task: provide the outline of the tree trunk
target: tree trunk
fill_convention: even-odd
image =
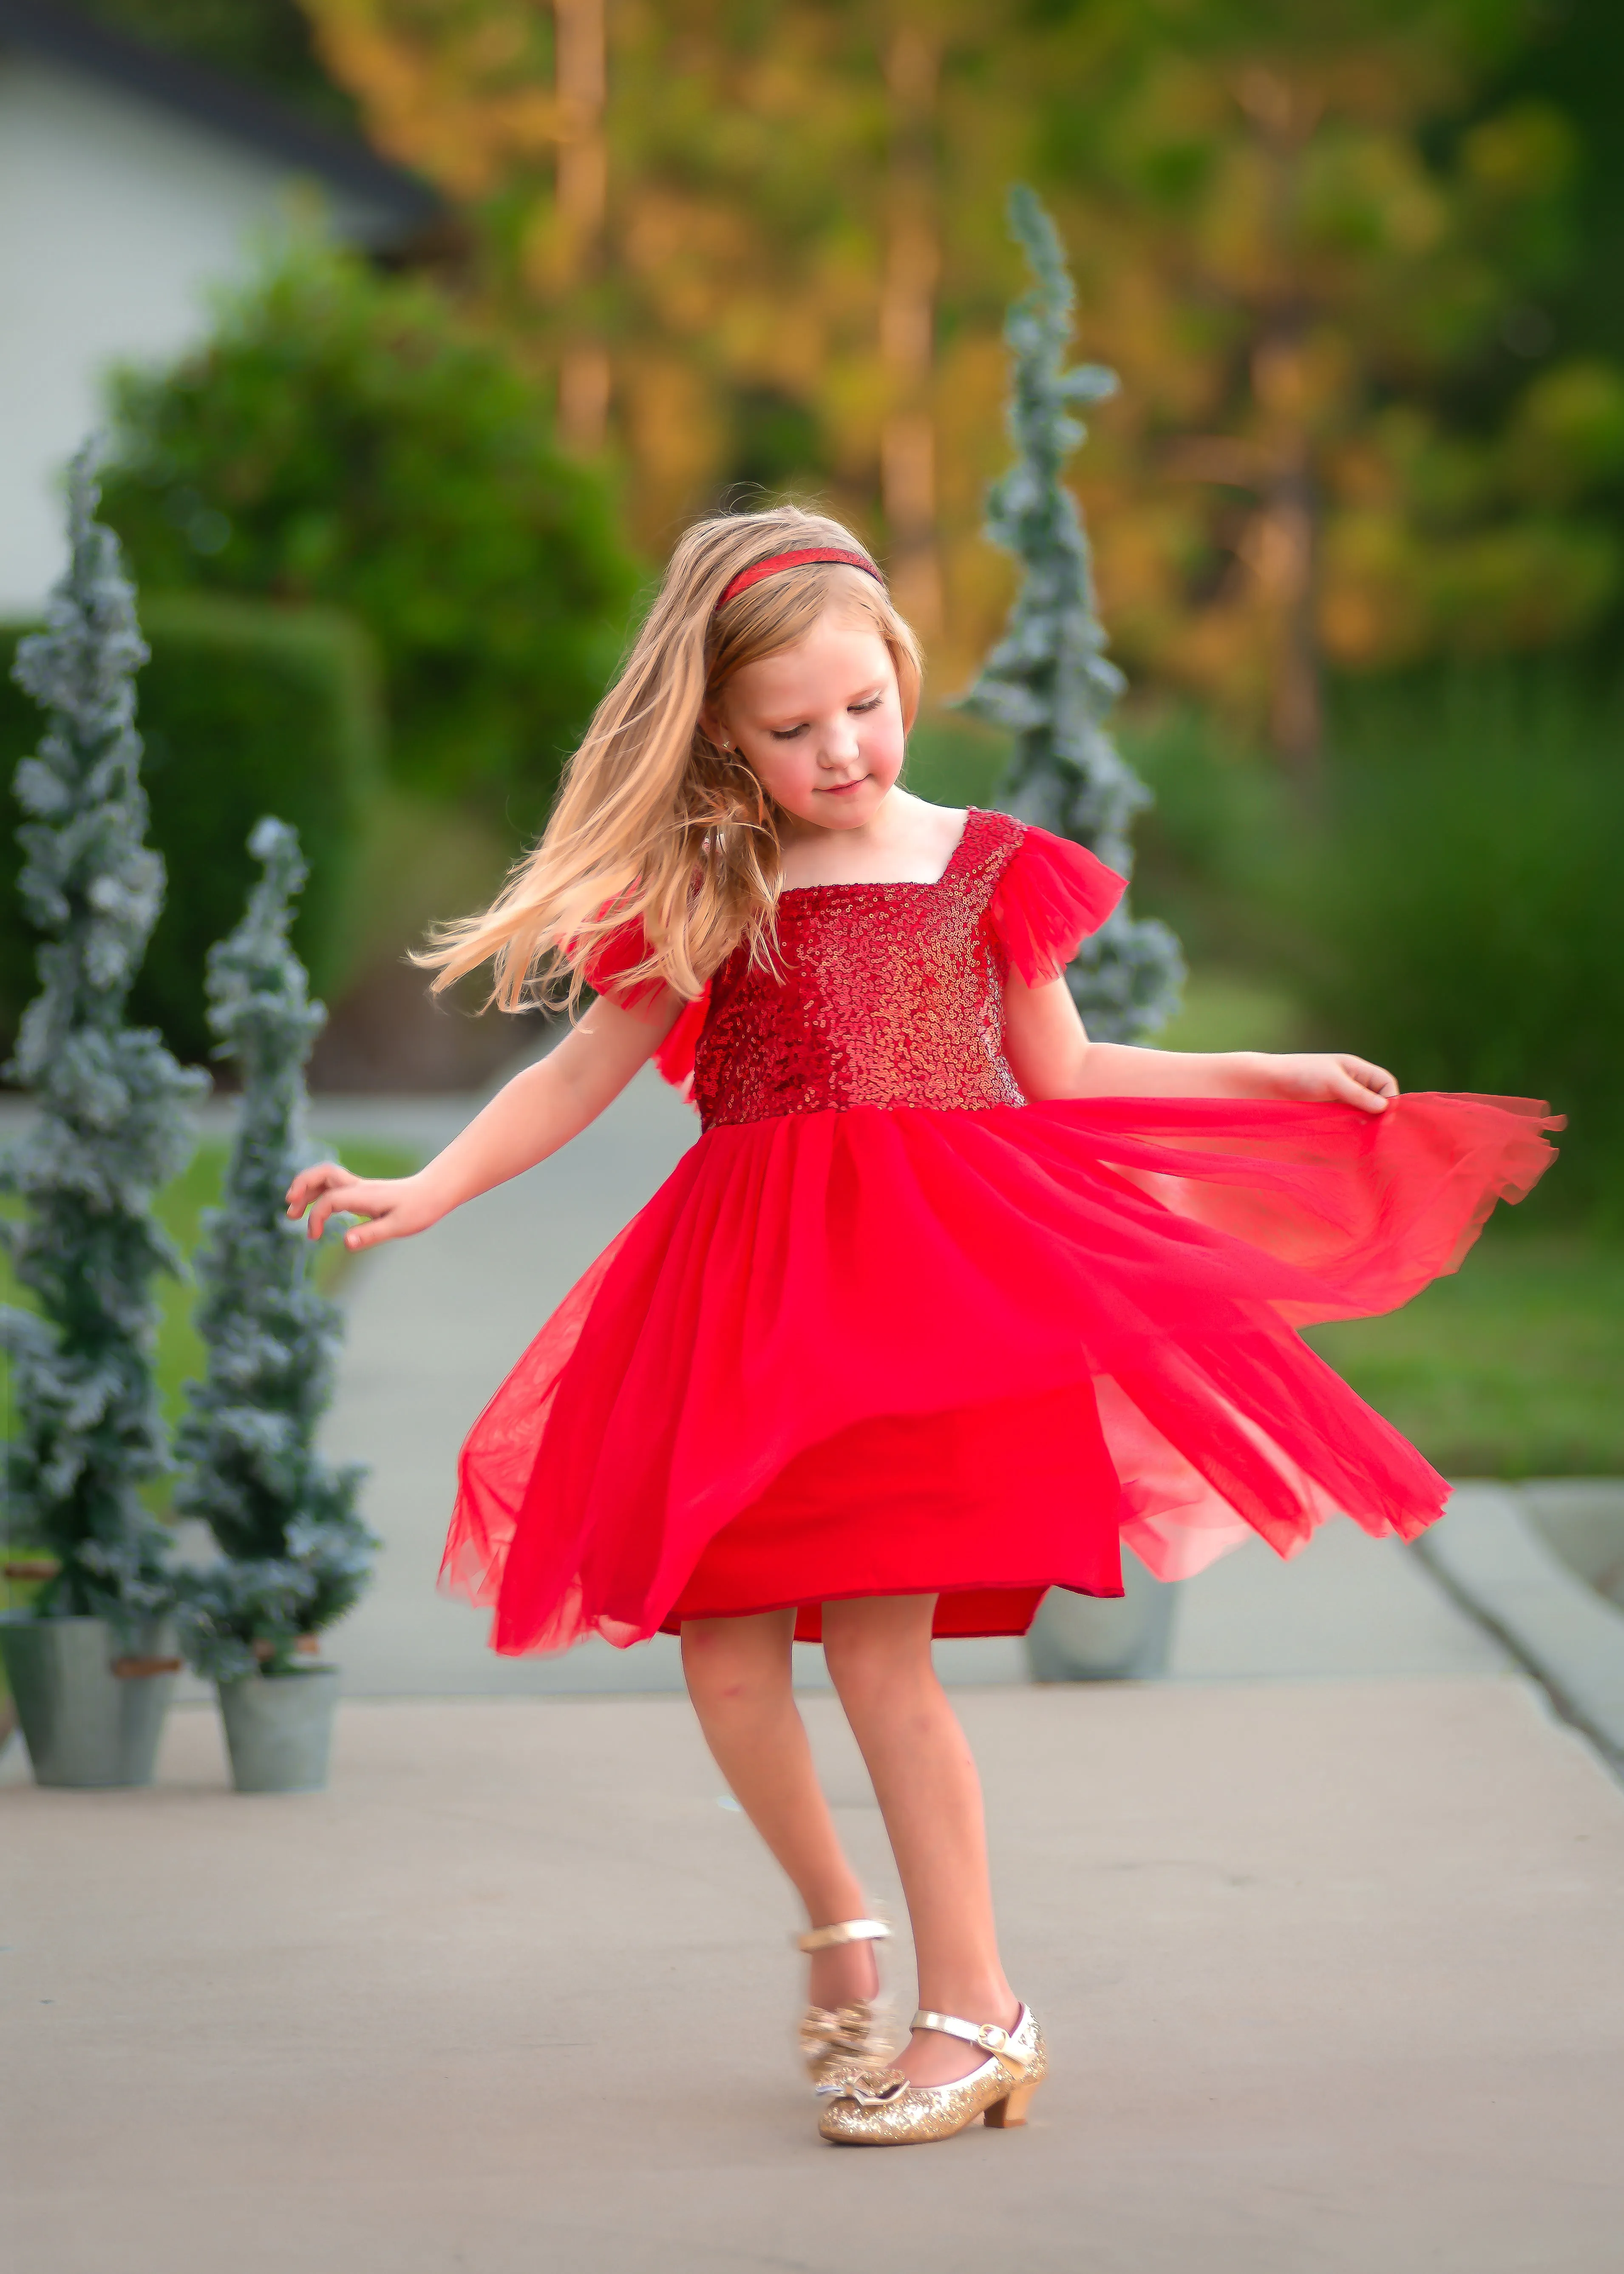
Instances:
[[[579,302],[600,269],[607,191],[607,147],[605,128],[606,87],[605,0],[555,0],[555,84],[561,119],[556,188],[566,335],[559,366],[559,421],[560,436],[569,448],[585,454],[599,450],[605,440],[613,373],[606,348],[583,317]]]
[[[880,351],[888,383],[888,404],[881,435],[881,490],[890,540],[891,583],[901,611],[929,637],[940,629],[944,605],[936,537],[936,433],[931,400],[934,364],[935,297],[941,261],[936,208],[934,118],[941,56],[939,34],[918,22],[901,22],[890,33],[884,60],[891,124],[883,273],[880,312]]]
[[[1311,435],[1305,420],[1297,322],[1292,312],[1283,312],[1265,333],[1253,357],[1253,393],[1268,425],[1267,464],[1259,508],[1248,555],[1267,612],[1270,671],[1269,725],[1271,742],[1280,757],[1299,772],[1312,772],[1319,757],[1323,726],[1316,606],[1318,517]]]
[[[1260,507],[1246,550],[1267,612],[1270,671],[1269,727],[1278,754],[1301,773],[1313,770],[1320,753],[1322,718],[1316,599],[1318,518],[1310,380],[1304,350],[1315,283],[1297,237],[1303,163],[1323,109],[1315,88],[1264,66],[1252,66],[1240,73],[1235,93],[1267,165],[1266,283],[1259,297],[1249,377],[1263,435]]]
[[[1322,732],[1320,669],[1315,615],[1316,519],[1312,474],[1304,463],[1289,470],[1279,481],[1270,508],[1282,568],[1281,588],[1277,605],[1276,648],[1270,721],[1271,739],[1278,754],[1300,772],[1311,772],[1318,764]]]

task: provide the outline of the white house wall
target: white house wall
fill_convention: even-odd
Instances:
[[[294,183],[276,161],[135,95],[26,55],[0,52],[0,618],[34,612],[61,568],[64,536],[55,482],[64,462],[101,415],[98,380],[114,361],[169,361],[207,327],[208,287],[240,275],[288,210]],[[341,202],[328,207],[332,222],[343,234],[371,235],[376,216]]]

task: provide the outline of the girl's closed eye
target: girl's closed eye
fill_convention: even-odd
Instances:
[[[876,711],[883,700],[885,691],[881,689],[845,706],[850,715],[861,715]],[[789,727],[772,727],[768,730],[771,739],[778,742],[788,742],[799,738],[808,731],[808,722],[803,721]]]

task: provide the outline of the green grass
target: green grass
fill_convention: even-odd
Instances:
[[[1366,1400],[1402,1429],[1447,1476],[1516,1478],[1533,1475],[1624,1475],[1624,1245],[1574,1232],[1547,1233],[1512,1223],[1492,1224],[1456,1276],[1438,1282],[1402,1310],[1383,1318],[1320,1327],[1308,1338]]]

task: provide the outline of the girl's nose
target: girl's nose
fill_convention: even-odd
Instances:
[[[819,764],[831,771],[848,765],[860,755],[859,739],[853,721],[844,712],[826,730],[820,742]]]

